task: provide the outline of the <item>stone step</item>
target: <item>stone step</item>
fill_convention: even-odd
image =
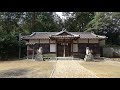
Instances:
[[[57,60],[73,60],[73,57],[56,57]]]

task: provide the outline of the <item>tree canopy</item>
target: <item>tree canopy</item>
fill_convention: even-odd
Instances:
[[[72,12],[74,13],[65,12],[64,14],[67,18],[64,23],[65,24],[65,28],[69,31],[78,31],[83,32],[84,30],[84,29],[89,22],[93,19],[94,13],[95,12]]]
[[[111,44],[120,45],[120,13],[118,12],[96,12],[96,13],[93,20],[90,21],[86,27],[86,31],[93,31],[97,34],[104,35],[108,37],[107,42],[109,44]]]
[[[33,32],[37,32],[41,31],[43,32],[52,31],[50,32],[55,31],[60,31],[62,29],[61,24],[61,20],[59,16],[52,12],[0,12],[0,58],[5,59],[12,57],[18,57],[19,45],[19,43],[18,36],[20,32],[22,35],[27,35],[32,33]],[[23,47],[24,49],[25,46],[23,42],[21,42],[21,47]],[[26,50],[21,50],[24,51]]]

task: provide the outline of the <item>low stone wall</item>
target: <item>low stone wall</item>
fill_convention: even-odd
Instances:
[[[108,57],[111,58],[109,57],[113,58],[112,57],[116,58],[120,57],[120,47],[103,47],[103,57]]]

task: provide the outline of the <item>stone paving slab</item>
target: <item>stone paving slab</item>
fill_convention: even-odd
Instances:
[[[98,78],[94,73],[85,68],[79,64],[79,60],[58,60],[56,64],[55,68],[50,78]]]

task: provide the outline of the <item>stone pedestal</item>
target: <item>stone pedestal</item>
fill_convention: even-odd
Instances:
[[[38,61],[43,61],[43,55],[41,54],[37,54],[35,60]]]
[[[92,61],[93,59],[93,55],[92,54],[90,55],[85,55],[85,56],[84,60],[87,61]]]

